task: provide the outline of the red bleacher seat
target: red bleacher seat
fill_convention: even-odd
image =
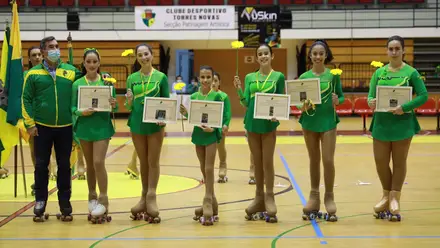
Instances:
[[[291,0],[278,0],[278,3],[281,5],[290,5],[291,4]]]
[[[290,114],[296,116],[300,116],[302,113],[302,111],[295,106],[291,106],[290,109]]]
[[[274,1],[272,0],[259,0],[259,3],[262,5],[274,5]]]
[[[43,6],[43,0],[29,0],[29,6],[32,7],[39,7]]]
[[[144,0],[130,0],[129,2],[129,6],[141,6],[145,5]],[[146,0],[146,2],[158,2],[155,0]],[[149,3],[148,5],[157,5],[155,4]]]
[[[79,0],[78,3],[79,6],[82,7],[89,7],[93,6],[93,2],[95,1],[92,0]]]
[[[227,4],[230,5],[242,5],[244,4],[243,2],[245,1],[241,0],[228,0]]]
[[[437,115],[438,111],[437,110],[436,103],[435,99],[431,98],[428,98],[427,102],[415,110],[415,111],[417,114],[426,115]]]
[[[343,116],[348,116],[352,114],[353,112],[353,105],[351,100],[347,98],[346,98],[343,103],[336,106],[336,111],[338,115]]]
[[[209,0],[193,0],[193,4],[196,5],[207,5],[209,4]]]
[[[10,4],[11,0],[0,0],[0,6],[4,6],[3,7],[7,6],[11,6]],[[16,2],[18,6],[24,6],[25,2],[25,0],[17,0]]]
[[[309,4],[318,5],[316,4],[320,5],[324,3],[324,1],[322,0],[309,0]]]
[[[60,1],[56,0],[45,0],[45,4],[43,4],[47,7],[58,7],[60,5]],[[63,2],[62,0],[61,2]]]
[[[363,120],[363,130],[366,131],[366,117],[371,115],[373,114],[373,110],[369,107],[367,97],[358,97],[360,98],[356,98],[354,102],[354,113],[358,115],[362,116]]]
[[[179,0],[179,5],[193,5],[193,0]]]
[[[109,5],[109,0],[95,0],[94,5],[97,6],[104,6],[104,7]]]
[[[109,5],[114,6],[125,6],[125,0],[110,0],[109,3]]]
[[[73,7],[75,3],[75,0],[62,0],[64,1],[60,1],[60,6],[67,7]],[[46,4],[47,2],[49,0],[46,0]]]
[[[293,0],[293,4],[301,4],[305,5],[308,4],[308,0]]]

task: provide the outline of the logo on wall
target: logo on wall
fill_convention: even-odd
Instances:
[[[235,28],[235,6],[196,6],[190,5],[192,6],[150,6],[146,7],[139,6],[135,8],[135,26],[137,30],[211,30],[220,29],[222,30]]]
[[[263,43],[267,44],[271,47],[281,47],[280,32],[280,10],[278,5],[274,7],[239,7],[238,10],[239,15],[238,24],[239,40],[243,42],[245,47],[257,47]]]
[[[142,20],[144,24],[148,27],[150,27],[154,24],[155,20],[156,13],[155,13],[150,9],[145,9],[143,13],[142,14]]]

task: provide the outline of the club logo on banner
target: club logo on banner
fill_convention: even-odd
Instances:
[[[238,24],[239,40],[243,42],[245,47],[257,47],[263,43],[267,44],[272,47],[281,47],[280,32],[280,10],[278,5],[273,7],[238,7]]]
[[[195,30],[199,29],[203,30],[222,29],[234,29],[235,15],[235,10],[234,6],[149,6],[135,7],[135,28],[138,30]]]

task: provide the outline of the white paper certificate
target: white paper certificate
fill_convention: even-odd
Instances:
[[[310,99],[314,104],[321,104],[321,95],[320,78],[313,78],[310,79],[286,80],[286,84],[287,94],[290,95],[290,104],[291,106],[295,105],[299,105],[303,104],[304,100]]]
[[[275,94],[259,93],[255,93],[254,119],[271,119],[275,118],[278,120],[289,120],[290,110],[290,95],[284,94]]]
[[[144,100],[143,118],[143,122],[148,123],[156,123],[160,122],[167,123],[176,123],[177,99],[170,98],[154,97],[145,97]]]
[[[190,101],[188,121],[191,125],[199,126],[203,125],[214,128],[222,128],[223,118],[223,113],[224,103],[220,101],[210,101],[194,100]]]
[[[412,87],[404,86],[376,86],[376,107],[375,112],[386,112],[397,109],[397,107],[402,105],[412,100]]]
[[[98,112],[111,112],[112,108],[110,103],[110,99],[112,96],[113,86],[78,86],[78,105],[77,107],[79,111],[83,111],[88,109],[92,109]]]

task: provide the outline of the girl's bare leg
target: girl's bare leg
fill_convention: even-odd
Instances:
[[[91,218],[91,213],[96,207],[98,203],[98,196],[96,190],[96,175],[94,165],[94,151],[93,142],[83,141],[85,140],[80,140],[81,148],[83,151],[85,160],[87,164],[87,172],[88,178],[87,176],[88,192],[89,190],[88,197],[89,218]]]
[[[219,177],[218,182],[220,183],[224,183],[228,181],[227,172],[227,165],[226,161],[227,157],[227,153],[225,145],[225,139],[226,137],[223,133],[222,138],[219,144],[217,144],[217,148],[219,156],[220,163],[219,166]]]
[[[322,134],[303,129],[303,133],[306,146],[308,151],[309,159],[309,169],[311,188],[309,198],[306,205],[303,209],[303,220],[314,219],[321,216],[320,209],[320,194],[319,190],[320,180],[320,162],[321,158],[320,143],[320,138]]]
[[[86,178],[86,176],[84,174],[86,169],[85,168],[84,160],[84,156],[82,151],[80,147],[76,145],[74,153],[75,152],[77,152],[77,156],[78,158],[77,162],[78,180],[85,180]]]
[[[391,189],[392,175],[391,170],[389,166],[391,155],[392,147],[391,142],[387,142],[378,140],[373,138],[373,148],[376,167],[377,172],[382,185],[383,190],[383,194],[382,198],[374,207],[374,212],[375,212],[374,216],[377,218],[386,218],[389,210],[389,193]]]
[[[337,221],[337,217],[336,215],[337,209],[336,205],[334,201],[334,191],[335,171],[334,158],[336,146],[336,129],[331,130],[321,134],[321,142],[322,158],[324,170],[324,177],[325,189],[324,202],[327,213],[325,216],[325,219],[331,221]]]
[[[265,176],[264,178],[263,159],[263,154],[262,135],[257,133],[248,132],[248,141],[249,145],[254,161],[255,169],[256,189],[255,198],[251,204],[247,208],[245,211],[247,215],[244,217],[248,220],[255,220],[264,218],[263,213],[266,209],[265,205],[264,186]]]
[[[205,182],[205,195],[203,201],[203,219],[200,220],[203,225],[212,225],[214,221],[213,201],[214,195],[214,166],[217,148],[217,144],[213,143],[204,147],[205,149],[205,172],[204,176]]]
[[[148,180],[149,176],[148,163],[148,143],[147,136],[132,133],[132,138],[135,148],[136,152],[139,156],[140,164],[141,179],[142,187],[141,198],[137,204],[130,209],[132,214],[131,218],[134,220],[139,220],[147,217],[145,215],[147,210],[146,203],[146,196],[148,189]]]
[[[148,162],[148,189],[146,199],[147,214],[149,217],[149,223],[160,223],[159,210],[157,205],[157,201],[156,192],[160,176],[160,158],[161,150],[163,142],[164,134],[164,130],[162,127],[161,131],[148,136],[147,138]]]
[[[267,215],[266,218],[266,222],[274,223],[278,221],[276,216],[277,212],[277,209],[274,197],[274,182],[275,178],[274,167],[274,156],[276,141],[276,130],[272,131],[272,132],[261,135],[262,139],[262,157],[264,172],[264,178],[266,187],[265,200],[265,206]]]
[[[205,158],[206,156],[206,151],[204,146],[200,146],[197,145],[195,146],[196,150],[196,154],[198,158],[200,165],[201,172],[203,176],[203,181],[206,182],[205,161],[206,162]],[[192,218],[196,221],[200,221],[199,220],[203,215],[203,207],[200,207],[195,209],[195,216]]]

